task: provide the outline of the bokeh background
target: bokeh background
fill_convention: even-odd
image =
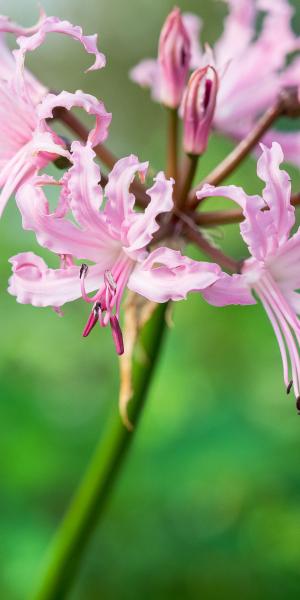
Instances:
[[[125,467],[103,519],[92,540],[70,598],[74,600],[115,600],[220,598],[299,598],[300,586],[300,419],[296,414],[293,397],[285,397],[279,351],[271,328],[262,307],[213,309],[195,295],[174,307],[174,328],[169,332],[144,414]],[[12,200],[1,222],[0,403],[0,548],[1,556],[0,599],[23,600],[32,588],[48,546],[111,412],[118,410],[118,366],[109,331],[96,331],[85,341],[80,336],[89,308],[81,301],[66,307],[64,319],[50,310],[18,305],[6,292],[10,255],[29,249],[38,250],[33,234],[20,231],[20,218]],[[42,81],[55,90],[81,88],[102,98],[113,114],[109,145],[119,156],[133,152],[150,161],[154,170],[164,166],[165,112],[128,79],[128,69],[145,56],[154,57],[161,23],[172,6],[173,1],[122,0],[43,0],[46,11],[81,25],[87,33],[99,32],[101,48],[109,58],[106,70],[83,75],[90,61],[77,42],[54,36],[29,59],[29,66]],[[204,21],[204,38],[212,44],[221,32],[225,6],[220,0],[176,2],[183,10],[200,11]],[[37,10],[35,0],[2,0],[0,11],[27,25],[35,21]],[[254,159],[249,159],[230,180],[245,186],[250,194],[262,190],[256,177]],[[202,173],[207,172],[233,145],[217,135],[211,141],[208,156],[201,163]],[[235,225],[213,233],[232,254],[239,257],[245,253]],[[289,168],[295,190],[299,191],[300,177],[296,170]],[[300,29],[300,6],[296,13],[294,27]]]

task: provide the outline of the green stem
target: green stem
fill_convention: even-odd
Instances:
[[[42,577],[37,592],[33,595],[34,600],[61,600],[66,597],[79,565],[79,563],[97,523],[102,515],[107,501],[120,472],[134,433],[127,430],[122,423],[115,406],[114,413],[90,463],[89,467],[57,533]],[[136,352],[133,358],[133,385],[134,393],[128,408],[129,418],[135,429],[142,411],[155,364],[158,357],[165,328],[165,316],[167,304],[157,306],[151,317],[140,332],[140,342],[144,350],[143,354]],[[148,359],[145,365],[145,355]]]

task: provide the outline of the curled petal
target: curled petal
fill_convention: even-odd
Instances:
[[[53,110],[59,107],[63,107],[69,110],[73,107],[79,107],[84,109],[87,113],[95,116],[96,120],[95,128],[90,131],[88,138],[88,142],[93,146],[97,145],[105,140],[108,134],[108,130],[111,120],[111,113],[107,113],[103,103],[99,101],[93,96],[78,90],[74,93],[71,93],[64,91],[57,95],[53,94],[47,94],[38,108],[38,114],[39,118],[45,120],[53,117]]]
[[[203,296],[208,303],[218,307],[222,307],[228,305],[249,305],[257,303],[252,294],[250,288],[244,276],[236,274],[230,276],[223,272],[219,279],[211,286],[202,291]]]
[[[286,172],[279,168],[284,159],[283,153],[279,144],[274,142],[270,149],[261,144],[262,154],[257,163],[257,173],[261,180],[265,182],[265,187],[263,191],[263,198],[270,211],[272,217],[274,228],[279,245],[285,242],[295,222],[295,208],[290,204],[291,190],[291,184],[289,176]]]
[[[127,233],[127,237],[129,246],[127,248],[128,253],[131,253],[141,249],[145,249],[146,247],[152,239],[155,232],[159,229],[159,225],[156,220],[159,214],[171,211],[173,207],[173,198],[172,200],[174,180],[172,179],[168,180],[161,171],[154,179],[155,183],[147,192],[151,199],[148,205],[143,213],[136,213],[135,218]]]
[[[128,282],[128,288],[152,301],[161,303],[170,300],[175,301],[185,299],[188,293],[194,291],[202,291],[206,288],[211,285],[219,278],[221,271],[220,267],[216,264],[196,261],[184,256],[178,251],[173,250],[166,248],[158,248],[152,252],[144,262],[137,265],[131,275]]]
[[[95,56],[95,61],[87,71],[99,69],[105,66],[105,56],[97,49],[97,35],[84,36],[81,27],[72,25],[70,22],[61,20],[57,17],[44,17],[40,22],[38,26],[32,35],[19,37],[17,41],[20,48],[15,53],[19,69],[22,70],[25,56],[27,51],[32,51],[36,49],[44,42],[45,38],[48,33],[59,33],[67,35],[80,42],[83,46],[87,53]]]
[[[12,276],[10,277],[8,291],[11,295],[15,296],[18,302],[24,304],[31,304],[38,307],[52,306],[57,307],[61,306],[65,303],[81,297],[81,289],[79,275],[79,266],[74,266],[63,269],[49,269],[44,260],[31,252],[19,254],[11,258],[9,262],[12,264]],[[98,265],[90,267],[85,283],[87,291],[91,292],[98,288],[103,280],[102,273]]]
[[[265,145],[270,146],[275,141],[279,143],[282,149],[284,156],[284,161],[293,164],[299,168],[300,166],[300,131],[287,131],[271,130],[265,134],[262,141]],[[299,82],[300,80],[300,72],[299,74]]]
[[[108,234],[108,229],[104,217],[99,211],[103,198],[102,189],[99,184],[101,176],[99,167],[94,160],[95,154],[89,144],[83,146],[80,142],[74,141],[71,147],[71,160],[73,165],[65,175],[65,181],[68,197],[68,202],[76,221],[84,230],[88,230],[95,233],[103,245],[111,243],[111,238]]]
[[[26,36],[31,35],[37,32],[41,26],[46,17],[44,9],[40,6],[40,13],[39,18],[36,24],[30,27],[24,27],[19,25],[12,21],[9,17],[0,14],[0,32],[11,33],[17,36]]]
[[[126,234],[136,215],[133,210],[135,202],[135,195],[129,191],[130,186],[136,174],[139,173],[144,178],[148,168],[148,162],[140,163],[135,155],[131,155],[117,161],[110,173],[108,178],[108,182],[105,188],[105,195],[107,198],[107,203],[104,211],[110,225],[112,232],[119,237],[120,231],[124,232],[122,238],[124,243],[126,243]]]

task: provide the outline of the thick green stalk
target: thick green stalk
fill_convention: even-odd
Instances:
[[[133,388],[134,392],[128,407],[128,415],[131,422],[134,427],[134,431],[128,431],[122,423],[115,403],[112,417],[99,444],[78,490],[55,537],[46,566],[37,591],[33,596],[34,600],[62,600],[67,594],[78,569],[79,563],[97,523],[102,515],[108,498],[117,479],[127,452],[132,440],[143,407],[155,364],[157,360],[165,328],[165,316],[167,304],[156,306],[150,319],[144,326],[139,335],[139,342],[144,347],[143,358],[137,351],[133,357]],[[148,359],[145,365],[145,355]]]

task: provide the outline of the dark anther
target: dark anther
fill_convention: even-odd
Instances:
[[[299,415],[300,413],[300,397],[298,397],[296,401],[296,407]]]
[[[293,384],[293,380],[291,380],[288,385],[286,389],[286,393],[289,394],[292,388]]]
[[[83,263],[80,268],[80,275],[79,273],[80,279],[81,279],[84,274],[84,278],[85,277],[88,271],[88,265],[84,263]]]
[[[94,309],[94,314],[95,318],[97,318],[100,310],[101,310],[101,306],[100,302],[97,302],[95,305],[93,311]]]

